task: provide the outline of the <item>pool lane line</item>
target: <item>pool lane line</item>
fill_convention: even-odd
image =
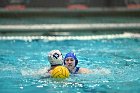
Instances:
[[[140,34],[138,33],[126,33],[128,32],[121,34],[104,35],[98,35],[84,36],[0,36],[0,40],[23,40],[27,41],[38,40],[42,40],[53,41],[56,40],[54,41],[69,40],[94,40],[105,39],[109,39],[124,38],[140,38]]]
[[[46,31],[51,30],[81,30],[96,29],[127,29],[136,28],[140,28],[140,23],[96,23],[92,24],[26,24],[16,25],[18,24],[14,25],[0,25],[0,31],[9,30],[25,30],[25,31],[29,30],[33,31],[34,30],[48,30]]]

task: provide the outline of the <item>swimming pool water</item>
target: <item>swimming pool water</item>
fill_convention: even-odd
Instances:
[[[139,93],[140,89],[140,38],[118,38],[118,39],[84,40],[64,40],[60,41],[38,40],[29,41],[17,40],[0,40],[0,93],[125,93]],[[47,53],[54,49],[58,49],[62,51],[63,55],[70,51],[74,51],[79,59],[79,63],[78,66],[88,68],[93,70],[96,72],[93,74],[87,74],[85,75],[81,74],[75,75],[71,75],[70,78],[60,81],[49,78],[42,79],[36,75],[36,71],[45,67],[49,67],[49,64],[47,60]]]

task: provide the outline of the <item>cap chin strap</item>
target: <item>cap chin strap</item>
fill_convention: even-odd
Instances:
[[[78,60],[75,60],[75,68],[77,66],[78,62]]]

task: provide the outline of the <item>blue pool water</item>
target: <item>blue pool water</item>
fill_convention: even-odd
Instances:
[[[113,39],[107,39],[85,40],[63,40],[59,41],[39,40],[26,41],[22,40],[0,40],[0,93],[139,93],[140,91],[140,38],[115,38]],[[75,75],[71,75],[70,78],[63,80],[55,80],[51,78],[47,78],[43,79],[36,75],[36,71],[45,67],[49,67],[49,64],[47,60],[47,53],[54,49],[58,49],[62,51],[63,55],[70,51],[74,51],[77,55],[79,62],[78,66],[88,68],[94,70],[95,72],[94,74],[90,74],[82,75],[84,74]]]

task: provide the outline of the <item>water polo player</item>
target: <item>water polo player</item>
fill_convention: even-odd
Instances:
[[[49,74],[56,66],[61,66],[63,63],[63,58],[62,53],[58,50],[53,50],[49,52],[48,55],[48,60],[51,66],[49,70],[48,69]]]
[[[79,74],[86,73],[84,74],[88,73],[91,73],[92,71],[86,68],[77,67],[78,61],[78,60],[75,54],[71,52],[70,52],[66,54],[64,60],[64,64],[69,70],[71,74]]]
[[[53,50],[49,52],[47,56],[48,58],[49,64],[50,62],[50,67],[49,68],[47,67],[44,68],[39,70],[40,71],[36,72],[36,75],[40,75],[42,79],[43,78],[50,77],[52,72],[54,68],[58,66],[62,66],[63,64],[63,58],[62,53],[58,50]]]

